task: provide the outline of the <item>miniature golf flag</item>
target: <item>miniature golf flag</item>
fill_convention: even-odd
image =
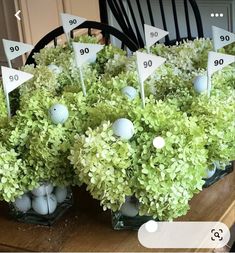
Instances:
[[[75,58],[77,66],[78,67],[80,68],[83,64],[89,61],[92,59],[96,58],[97,53],[103,49],[104,45],[97,44],[85,43],[74,42],[72,43],[75,54]]]
[[[142,106],[144,109],[145,105],[145,101],[144,86],[144,81],[160,66],[164,63],[166,59],[161,57],[150,54],[140,52],[136,52],[137,58],[137,68],[139,77],[140,87],[141,96],[142,102]]]
[[[166,59],[161,57],[150,54],[140,52],[136,52],[137,58],[137,64],[138,72],[141,83],[143,83],[154,71],[166,61]]]
[[[33,77],[33,75],[28,73],[17,70],[10,68],[2,66],[1,68],[2,74],[3,84],[5,93],[8,94],[19,86]]]
[[[61,15],[61,19],[64,32],[66,35],[66,37],[68,33],[75,28],[87,20],[87,19],[72,15],[64,13],[59,14]]]
[[[149,51],[149,48],[155,43],[164,37],[168,34],[170,33],[166,31],[146,24],[144,24],[145,37],[147,50]]]
[[[6,98],[8,113],[9,118],[11,117],[10,106],[9,97],[9,93],[15,89],[19,86],[33,77],[33,75],[28,73],[17,70],[10,68],[2,66],[1,68],[3,84],[4,91]]]
[[[210,96],[211,88],[211,77],[213,73],[224,68],[226,66],[234,62],[235,62],[235,56],[233,55],[224,54],[210,51],[208,54],[207,73],[207,89],[208,97]]]
[[[86,89],[83,77],[82,69],[82,65],[92,59],[96,59],[96,55],[99,51],[103,49],[104,45],[94,44],[88,43],[84,43],[74,42],[72,43],[75,54],[75,58],[77,67],[79,68],[81,84],[82,86],[83,95],[86,96]]]
[[[235,34],[221,28],[214,26],[212,26],[212,30],[213,42],[214,51],[216,51],[221,48],[234,42],[235,42]]]
[[[32,50],[33,48],[33,46],[29,44],[27,44],[20,42],[14,41],[3,39],[3,45],[6,56],[8,60],[10,60],[14,59],[23,54]]]
[[[210,76],[215,72],[222,69],[226,66],[234,62],[235,62],[235,56],[233,55],[224,54],[210,51],[208,54],[208,62],[207,67],[208,75]]]

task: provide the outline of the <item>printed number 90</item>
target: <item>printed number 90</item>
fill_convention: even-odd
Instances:
[[[20,80],[19,79],[19,76],[17,75],[11,76],[13,75],[9,76],[9,78],[11,82],[16,81]]]
[[[69,20],[69,24],[72,25],[77,24],[77,20],[75,19],[71,20]]]
[[[150,36],[151,38],[159,36],[158,35],[158,33],[156,32],[150,32]]]
[[[225,36],[220,36],[221,41],[229,41],[230,39],[231,38],[227,35]]]
[[[80,54],[83,55],[86,53],[87,55],[89,53],[89,49],[87,48],[82,49],[80,50]]]
[[[143,62],[144,68],[151,67],[152,65],[152,61],[150,59],[149,61],[145,61]]]
[[[17,51],[19,51],[19,47],[17,46],[13,47],[10,47],[10,51],[12,52]]]
[[[223,59],[218,59],[220,60],[215,60],[214,63],[215,66],[222,65],[223,65],[224,61]]]

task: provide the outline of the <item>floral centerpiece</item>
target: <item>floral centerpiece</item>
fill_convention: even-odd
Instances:
[[[27,208],[33,199],[37,199],[38,191],[46,192],[47,200],[49,195],[51,203],[48,207],[48,213],[53,207],[53,199],[68,186],[86,184],[88,190],[94,198],[99,200],[104,209],[111,209],[113,213],[113,224],[116,229],[135,227],[152,217],[159,220],[172,220],[186,213],[189,209],[189,201],[193,196],[201,191],[204,184],[207,170],[214,162],[225,165],[234,158],[234,144],[232,139],[234,135],[233,120],[234,102],[234,81],[232,77],[232,68],[228,67],[214,75],[211,95],[208,99],[206,92],[196,86],[195,77],[205,74],[208,51],[212,48],[210,40],[200,39],[193,42],[189,41],[170,47],[159,44],[151,49],[153,53],[166,58],[166,64],[157,70],[145,83],[146,97],[146,106],[143,110],[138,94],[139,90],[138,75],[136,69],[136,55],[127,57],[125,52],[110,45],[98,53],[96,61],[83,66],[84,81],[87,89],[87,97],[83,96],[81,87],[80,74],[75,64],[73,51],[68,45],[42,49],[35,57],[37,67],[26,66],[22,69],[35,77],[20,87],[19,109],[9,122],[5,122],[0,130],[0,146],[3,154],[7,157],[5,169],[10,166],[15,172],[13,177],[4,177],[4,170],[0,173],[2,185],[0,193],[3,200],[15,202],[15,207],[19,209],[20,198]],[[98,43],[93,37],[80,37],[80,42]],[[10,184],[13,190],[6,190]],[[137,218],[137,223],[132,221]]]
[[[107,109],[96,111],[98,116],[100,111],[105,121],[97,128],[89,128],[84,135],[76,135],[75,143],[71,151],[70,159],[76,171],[78,180],[85,183],[92,196],[100,201],[105,210],[110,208],[114,213],[113,224],[116,229],[138,227],[145,220],[151,217],[161,220],[171,220],[185,214],[189,209],[189,200],[202,189],[205,183],[205,179],[214,162],[225,165],[234,159],[234,121],[233,117],[234,107],[234,81],[232,77],[232,67],[228,67],[214,75],[212,82],[213,84],[211,96],[208,98],[206,91],[198,91],[194,81],[196,76],[206,73],[207,53],[212,47],[210,40],[201,39],[169,47],[160,44],[151,50],[169,60],[153,76],[146,81],[146,92],[148,97],[145,108],[141,109],[139,96],[134,98],[127,94],[128,100],[125,104],[121,103],[120,93],[126,86],[133,87],[138,91],[138,78],[135,65],[135,56],[128,58],[119,73],[108,82],[115,97],[106,96],[104,102],[99,102],[99,109],[105,105]],[[115,134],[115,123],[122,117],[133,123],[134,135],[128,140],[123,139],[121,135]],[[158,136],[164,140],[165,146],[159,150],[154,147],[154,141]],[[136,224],[131,221],[130,217],[140,217]],[[123,125],[123,132],[127,131],[128,125]],[[117,110],[122,110],[122,114],[115,114]],[[119,103],[114,102],[120,99]],[[126,93],[122,93],[123,98]]]

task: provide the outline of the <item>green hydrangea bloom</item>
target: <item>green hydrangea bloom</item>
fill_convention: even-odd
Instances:
[[[133,108],[125,116],[133,121],[135,128],[135,136],[129,141],[123,141],[114,136],[112,130],[110,122],[105,122],[99,127],[93,130],[89,129],[85,135],[77,136],[69,158],[73,165],[80,181],[86,184],[93,197],[101,201],[104,209],[108,208],[114,211],[118,210],[125,200],[125,196],[135,195],[140,200],[140,214],[144,215],[152,215],[162,220],[170,220],[186,213],[189,208],[188,202],[193,196],[201,190],[204,183],[202,179],[205,174],[205,169],[207,165],[207,151],[205,147],[205,143],[206,139],[202,128],[197,125],[196,119],[192,118],[188,118],[187,114],[182,114],[174,105],[170,105],[164,102],[154,102],[153,98],[147,102],[145,109],[137,106]],[[153,147],[153,139],[157,136],[162,136],[166,142],[166,146],[160,151]],[[112,168],[112,175],[106,173]],[[119,188],[124,190],[119,193]],[[184,133],[187,128],[187,134]],[[169,194],[164,197],[167,192]]]
[[[2,142],[0,142],[0,199],[8,202],[16,200],[15,199],[15,198],[21,195],[26,191],[28,190],[29,183],[26,166],[24,162],[20,159],[19,158],[17,153],[12,149],[8,149],[4,146]]]
[[[131,157],[135,151],[128,142],[124,142],[114,137],[111,128],[110,130],[111,124],[108,122],[104,122],[101,126],[93,130],[89,128],[86,132],[86,135],[79,135],[75,137],[76,140],[74,146],[71,150],[71,155],[69,158],[76,169],[76,173],[78,177],[78,180],[86,184],[88,190],[94,198],[100,200],[104,208],[104,210],[108,208],[114,210],[118,210],[123,202],[125,201],[125,196],[133,194],[131,180]]]

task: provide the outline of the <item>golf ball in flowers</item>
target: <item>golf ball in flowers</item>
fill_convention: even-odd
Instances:
[[[195,77],[193,82],[195,91],[199,93],[201,93],[207,90],[207,76],[205,75],[200,75]]]
[[[122,89],[122,93],[126,96],[131,100],[135,99],[137,95],[137,90],[134,88],[130,86],[127,86]]]
[[[51,194],[53,190],[53,186],[52,185],[48,183],[43,183],[45,184],[40,185],[40,187],[36,188],[35,189],[31,191],[34,196],[43,196],[47,194]]]
[[[159,136],[157,138],[156,136],[153,140],[153,146],[158,149],[160,149],[164,147],[165,146],[165,142],[164,138],[163,138]]]
[[[57,75],[61,73],[62,72],[62,68],[54,64],[50,64],[47,66],[50,71]]]
[[[128,119],[124,118],[120,118],[113,123],[112,128],[114,134],[122,139],[127,140],[131,139],[134,134],[134,126],[132,122]]]
[[[69,114],[68,110],[66,106],[62,104],[54,104],[49,110],[49,115],[51,119],[54,124],[60,124],[58,123],[62,124],[65,123],[69,116]]]
[[[17,198],[13,204],[16,208],[18,210],[25,213],[26,212],[31,208],[31,200],[29,196],[27,195],[29,194],[25,194]]]

